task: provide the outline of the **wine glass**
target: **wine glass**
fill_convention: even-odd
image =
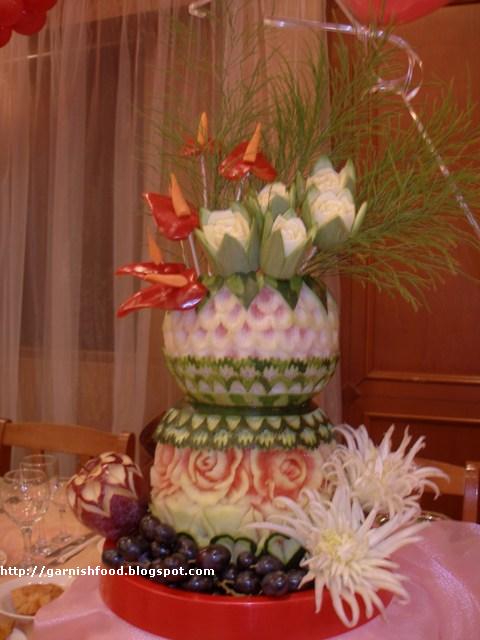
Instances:
[[[32,541],[32,526],[39,521],[47,511],[50,497],[50,488],[48,478],[42,470],[20,468],[20,469],[7,472],[4,476],[1,488],[4,512],[20,529],[23,537],[24,553],[20,566],[27,568],[33,564]]]
[[[64,543],[69,541],[73,537],[65,531],[65,522],[64,517],[67,510],[67,503],[66,486],[70,479],[69,477],[58,477],[55,484],[53,492],[50,500],[57,506],[59,514],[59,519],[60,531],[53,539],[54,542],[59,543]]]
[[[58,460],[56,456],[49,454],[31,454],[24,457],[20,462],[20,469],[38,470],[43,472],[46,476],[49,483],[51,496],[54,493],[56,484],[58,480],[59,470]],[[43,525],[38,528],[38,537],[35,544],[35,550],[42,554],[46,554],[50,550]]]

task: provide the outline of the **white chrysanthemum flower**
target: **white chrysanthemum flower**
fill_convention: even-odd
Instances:
[[[364,425],[356,429],[346,425],[336,427],[335,431],[344,437],[346,445],[339,445],[325,465],[324,472],[329,481],[335,485],[348,484],[353,494],[357,498],[364,509],[368,511],[376,505],[379,511],[392,515],[405,509],[419,508],[418,500],[426,487],[430,487],[438,494],[436,484],[428,478],[445,477],[444,473],[433,467],[418,467],[413,459],[424,446],[424,437],[419,438],[409,449],[412,438],[406,429],[401,444],[395,451],[392,447],[392,436],[394,429],[393,424],[377,447],[371,439]]]
[[[366,516],[358,500],[353,497],[348,486],[344,485],[337,487],[331,501],[315,491],[304,491],[307,502],[305,509],[287,497],[278,498],[277,502],[289,511],[285,514],[272,514],[272,521],[250,525],[256,528],[265,528],[296,539],[307,551],[307,557],[300,563],[309,570],[301,584],[314,580],[316,612],[321,611],[324,588],[329,590],[333,606],[338,616],[347,627],[352,627],[359,623],[360,613],[358,597],[364,602],[366,617],[371,618],[375,608],[383,612],[384,606],[377,590],[387,590],[400,597],[404,602],[408,602],[408,594],[403,585],[404,577],[395,571],[399,566],[388,558],[401,547],[419,540],[418,534],[428,523],[416,522],[417,510],[411,509],[398,513],[381,526],[374,525],[379,510],[374,509]]]

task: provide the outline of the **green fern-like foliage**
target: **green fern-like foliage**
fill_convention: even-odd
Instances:
[[[334,272],[372,283],[382,290],[400,295],[415,306],[422,301],[425,290],[436,287],[446,275],[460,270],[454,248],[465,243],[480,249],[480,241],[466,221],[455,195],[459,190],[473,210],[480,207],[480,183],[478,179],[480,130],[472,125],[472,105],[462,108],[456,104],[450,87],[439,87],[439,101],[417,110],[435,146],[451,171],[448,179],[441,173],[437,159],[428,143],[421,137],[400,96],[372,91],[377,78],[397,65],[387,41],[378,41],[366,49],[364,43],[346,42],[341,35],[335,38],[327,55],[323,37],[319,36],[313,47],[311,32],[303,61],[293,66],[274,42],[264,56],[258,56],[258,47],[268,35],[259,24],[240,32],[236,27],[239,9],[231,8],[211,17],[205,27],[218,34],[219,51],[209,51],[204,62],[197,60],[199,74],[210,77],[210,85],[204,109],[209,111],[212,132],[217,142],[213,153],[206,157],[209,208],[225,208],[235,197],[236,187],[217,174],[220,161],[238,142],[249,138],[257,122],[264,124],[263,149],[279,173],[279,179],[289,185],[298,171],[306,178],[318,157],[327,153],[338,170],[350,157],[355,164],[357,175],[356,204],[368,201],[368,212],[359,231],[335,247],[317,252],[303,268],[303,273],[319,280]],[[194,134],[197,122],[188,109],[178,105],[173,116],[162,119],[162,125],[157,127],[158,139],[152,150],[156,159],[161,156],[163,174],[173,169],[181,174],[192,201],[202,204],[203,193],[201,172],[197,162],[180,156],[178,152],[185,134]],[[196,63],[187,55],[179,60],[177,70]],[[261,183],[251,180],[244,193],[261,188]],[[223,64],[211,67],[211,58],[222,54]],[[233,68],[239,70],[237,82],[231,80]],[[222,34],[229,34],[228,46],[222,45]],[[185,27],[178,25],[178,38]]]

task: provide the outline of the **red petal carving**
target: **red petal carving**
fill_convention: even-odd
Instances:
[[[194,229],[199,227],[199,219],[198,214],[194,206],[190,203],[188,203],[191,211],[191,215],[181,216],[177,216],[173,207],[172,199],[170,197],[154,193],[145,193],[144,196],[150,208],[158,228],[163,235],[171,240],[183,240],[187,238]]]
[[[241,179],[249,173],[253,173],[256,177],[266,182],[271,182],[275,180],[277,173],[275,169],[261,152],[258,151],[255,162],[244,162],[243,157],[248,145],[248,140],[239,144],[233,150],[221,163],[219,169],[219,173],[224,177],[230,180],[237,181]]]

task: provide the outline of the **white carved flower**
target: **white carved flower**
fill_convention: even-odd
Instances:
[[[258,201],[263,213],[265,213],[269,207],[271,201],[276,195],[288,201],[288,196],[287,187],[283,183],[279,182],[275,182],[266,185],[260,191],[257,196]]]
[[[307,179],[306,183],[306,187],[315,186],[320,192],[325,191],[336,191],[341,189],[344,185],[342,184],[340,174],[332,168],[326,168],[320,169]]]
[[[279,229],[282,236],[285,257],[289,256],[295,249],[306,242],[307,232],[304,223],[299,217],[295,216],[287,217],[279,214],[276,218],[273,224],[272,233]]]
[[[359,501],[363,508],[367,511],[375,507],[391,516],[406,509],[419,509],[418,502],[425,488],[429,487],[438,493],[436,484],[428,478],[445,477],[444,473],[433,467],[418,467],[413,460],[424,446],[424,437],[419,438],[409,449],[412,438],[406,429],[400,446],[394,451],[392,444],[393,424],[377,447],[370,438],[364,425],[354,429],[347,425],[336,427],[335,431],[344,437],[345,443],[337,446],[329,460],[326,462],[324,470],[330,482],[334,484],[348,484],[353,494]]]
[[[203,225],[203,231],[208,242],[213,249],[218,250],[225,235],[228,235],[238,240],[243,247],[246,248],[250,235],[250,229],[247,221],[241,213],[228,209],[210,212],[207,223]]]
[[[355,217],[355,206],[351,192],[347,189],[342,189],[337,191],[323,191],[321,192],[313,190],[309,192],[308,196],[311,214],[314,222],[318,227],[322,227],[335,218],[340,218],[349,232],[352,228]]]
[[[366,516],[358,500],[352,496],[348,485],[338,486],[331,500],[315,491],[304,491],[307,503],[303,508],[295,501],[285,497],[277,499],[278,504],[285,508],[286,512],[272,515],[271,521],[251,525],[252,527],[269,529],[297,540],[308,552],[301,564],[309,570],[301,583],[314,580],[316,612],[321,611],[324,588],[328,589],[337,615],[347,627],[353,627],[359,622],[360,612],[358,597],[363,601],[367,618],[372,616],[375,608],[383,611],[384,607],[377,590],[387,590],[400,597],[404,602],[408,602],[408,595],[402,583],[406,579],[395,571],[399,566],[388,558],[401,547],[419,540],[418,532],[428,523],[416,523],[417,509],[412,509],[398,513],[381,526],[374,525],[378,512],[375,508]]]

